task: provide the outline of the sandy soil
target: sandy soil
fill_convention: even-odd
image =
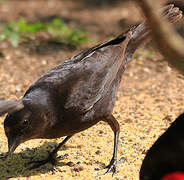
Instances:
[[[157,138],[184,109],[184,79],[175,71],[168,66],[160,55],[154,51],[150,45],[137,51],[132,62],[128,66],[122,80],[117,99],[114,115],[118,120],[121,126],[121,130],[118,157],[123,163],[118,164],[118,169],[119,173],[112,178],[111,174],[105,175],[101,175],[106,171],[102,169],[109,163],[112,155],[113,145],[113,134],[109,126],[101,122],[89,129],[74,136],[58,153],[59,156],[64,155],[64,159],[59,159],[58,163],[54,170],[51,165],[47,165],[35,170],[28,170],[25,165],[31,159],[41,159],[47,156],[47,152],[54,148],[63,138],[55,140],[31,140],[19,146],[13,155],[5,160],[0,158],[0,179],[61,179],[98,179],[137,180],[142,160],[146,152],[152,144]],[[7,99],[20,98],[28,87],[43,73],[63,60],[96,43],[106,40],[111,36],[125,31],[131,26],[140,22],[141,17],[135,5],[128,1],[115,1],[115,3],[95,3],[91,0],[86,1],[82,0],[77,1],[67,0],[11,0],[0,3],[0,20],[4,22],[21,17],[27,18],[30,22],[37,21],[47,21],[57,16],[65,20],[70,26],[77,27],[83,27],[89,32],[88,35],[92,41],[74,49],[64,46],[43,41],[38,44],[23,44],[18,48],[13,48],[7,43],[0,43],[0,50],[4,56],[0,58],[0,96]],[[3,124],[4,117],[0,117],[0,150],[2,157],[7,150],[7,141],[4,133]]]

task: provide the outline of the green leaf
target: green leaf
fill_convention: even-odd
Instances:
[[[19,43],[20,37],[19,33],[14,32],[14,34],[13,32],[10,36],[10,41],[12,45],[12,46],[17,47]]]
[[[18,46],[20,40],[27,38],[25,37],[30,37],[40,31],[46,31],[53,38],[57,40],[55,41],[61,42],[67,44],[80,44],[86,42],[88,39],[86,33],[83,29],[73,29],[68,26],[65,22],[58,18],[53,19],[50,23],[46,24],[40,22],[32,23],[28,23],[26,19],[22,18],[21,19],[14,21],[12,21],[7,24],[3,26],[2,32],[0,32],[0,40],[9,40],[14,47]]]

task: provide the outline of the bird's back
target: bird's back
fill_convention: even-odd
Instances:
[[[87,111],[104,96],[106,95],[110,87],[112,88],[112,84],[117,77],[121,79],[120,70],[127,64],[124,60],[124,55],[126,47],[130,39],[131,31],[123,36],[119,36],[115,39],[105,43],[98,45],[71,58],[65,61],[49,71],[40,77],[29,89],[27,93],[39,86],[49,86],[48,90],[49,89],[55,89],[60,97],[65,96],[64,103],[64,108],[68,109],[72,108],[83,113]]]

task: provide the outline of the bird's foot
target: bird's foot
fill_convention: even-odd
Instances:
[[[106,166],[107,170],[105,173],[105,174],[110,173],[112,172],[112,176],[117,173],[117,160],[115,159],[111,159],[111,160],[108,166]]]
[[[48,163],[53,164],[51,165],[55,166],[57,162],[56,157],[56,155],[51,153],[50,153],[48,157],[46,159],[37,161],[31,161],[26,164],[30,165],[28,164],[35,164],[29,168],[30,170],[38,168],[43,165],[47,164]]]

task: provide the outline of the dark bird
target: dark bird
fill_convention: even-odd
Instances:
[[[183,112],[171,125],[158,139],[152,146],[148,151],[143,161],[140,171],[140,180],[180,180],[179,177],[183,177],[183,179],[181,180],[184,180],[184,129],[183,131],[184,123],[184,114]]]
[[[103,43],[84,51],[60,64],[43,75],[28,89],[21,100],[7,101],[0,101],[0,114],[8,113],[5,119],[4,124],[5,133],[8,139],[8,154],[13,153],[19,144],[31,139],[40,138],[49,138],[47,139],[58,138],[63,136],[67,136],[49,155],[47,159],[35,162],[32,168],[36,168],[49,162],[54,165],[56,162],[56,154],[60,147],[64,144],[75,134],[91,127],[100,121],[104,121],[108,123],[114,133],[114,147],[112,159],[107,167],[108,168],[107,172],[116,173],[117,157],[117,149],[120,130],[120,127],[118,122],[112,114],[116,98],[118,88],[122,75],[125,70],[127,63],[130,61],[133,54],[137,48],[149,39],[150,32],[145,22],[134,28],[130,29],[127,33],[122,34],[113,40]],[[180,10],[172,5],[169,5],[163,8],[162,13],[171,22],[175,22],[183,16]]]

